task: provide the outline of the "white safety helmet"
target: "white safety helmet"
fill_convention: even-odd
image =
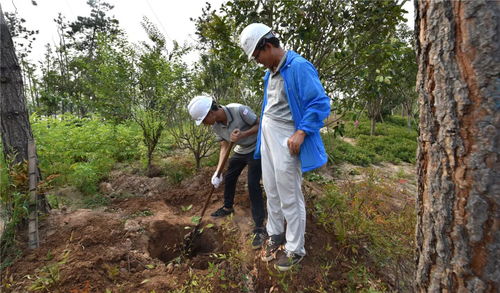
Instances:
[[[208,113],[211,107],[213,99],[211,97],[201,95],[203,96],[197,96],[193,98],[190,102],[188,106],[188,111],[191,116],[195,121],[196,125],[200,125]]]
[[[248,60],[251,60],[252,56],[257,45],[261,38],[272,31],[270,27],[264,24],[260,23],[252,23],[243,29],[241,33],[239,38],[240,46],[248,56]]]

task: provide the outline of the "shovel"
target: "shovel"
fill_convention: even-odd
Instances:
[[[184,245],[183,254],[187,256],[191,253],[192,245],[194,241],[201,233],[200,229],[202,222],[202,220],[208,206],[214,191],[216,187],[212,186],[207,196],[205,204],[201,213],[200,218],[198,223],[193,230],[184,236]],[[229,146],[226,153],[224,155],[222,163],[220,168],[217,172],[217,178],[221,175],[230,153],[234,143],[230,142]]]

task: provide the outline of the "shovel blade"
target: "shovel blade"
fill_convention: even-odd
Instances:
[[[196,226],[191,232],[187,233],[184,237],[183,253],[185,256],[189,256],[192,252],[192,247],[195,240],[201,234],[200,230],[198,226]]]

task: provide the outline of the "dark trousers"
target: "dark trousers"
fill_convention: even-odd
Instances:
[[[256,229],[264,226],[265,211],[260,181],[262,175],[261,164],[261,159],[253,159],[253,152],[246,154],[239,154],[237,153],[232,156],[229,161],[229,166],[224,178],[225,182],[224,195],[224,208],[233,208],[236,186],[238,178],[245,166],[248,166],[248,187],[251,204],[252,215]]]

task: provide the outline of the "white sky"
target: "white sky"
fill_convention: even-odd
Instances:
[[[195,37],[195,25],[188,19],[199,17],[206,2],[210,2],[213,8],[218,9],[225,0],[105,0],[115,6],[109,14],[119,20],[121,28],[125,30],[131,42],[145,41],[147,37],[140,23],[144,15],[158,27],[168,40],[175,40],[182,44],[186,41],[194,41]],[[90,9],[85,0],[36,0],[38,6],[33,6],[30,0],[0,0],[3,12],[14,12],[17,7],[19,16],[26,19],[25,26],[29,29],[34,30],[38,29],[40,33],[36,36],[31,57],[32,61],[38,61],[42,59],[45,52],[45,44],[49,43],[53,46],[58,43],[57,29],[54,20],[60,11],[67,21],[75,21],[77,16],[89,16]],[[413,0],[406,3],[404,7],[408,12],[407,17],[409,26],[413,29]]]
[[[175,40],[182,44],[186,41],[196,40],[194,23],[188,19],[195,18],[201,15],[202,10],[206,2],[210,2],[213,8],[218,9],[225,0],[104,0],[115,7],[107,14],[119,20],[119,25],[126,33],[131,42],[146,41],[147,37],[141,24],[143,16],[148,17],[166,37],[168,41]],[[76,16],[90,16],[90,7],[86,4],[87,0],[36,0],[38,6],[33,6],[30,0],[0,0],[3,12],[14,12],[16,7],[20,17],[26,19],[25,26],[31,30],[40,30],[33,45],[33,51],[30,59],[37,61],[42,59],[45,52],[45,44],[49,43],[53,46],[58,43],[57,27],[53,19],[57,18],[59,12],[70,22],[76,20]]]

